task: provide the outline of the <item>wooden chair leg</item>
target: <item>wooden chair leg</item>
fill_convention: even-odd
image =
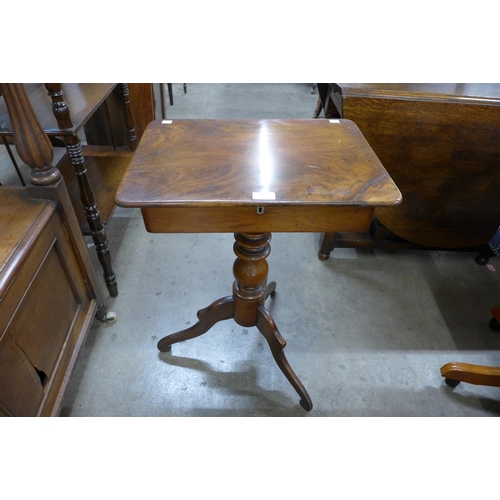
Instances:
[[[166,119],[166,114],[164,96],[164,84],[160,84],[161,103],[162,113],[162,119]],[[172,83],[167,83],[168,92],[170,105],[174,104],[173,98],[173,94]],[[185,95],[187,92],[187,84],[183,82],[183,88]]]
[[[163,120],[165,120],[167,117],[165,103],[165,85],[164,83],[160,83],[160,91],[161,111],[161,115]]]
[[[167,83],[168,92],[169,96],[169,100],[171,106],[172,105],[174,104],[173,100],[172,83]]]

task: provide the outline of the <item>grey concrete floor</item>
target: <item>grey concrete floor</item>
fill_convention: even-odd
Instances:
[[[474,253],[431,251],[398,251],[335,249],[328,261],[319,261],[317,256],[320,234],[277,233],[273,235],[269,279],[277,282],[277,295],[266,303],[287,343],[285,354],[313,400],[314,410],[306,413],[300,406],[297,394],[276,365],[264,339],[255,328],[243,328],[231,320],[218,323],[206,335],[173,346],[171,353],[158,353],[156,343],[162,336],[185,328],[197,321],[196,312],[216,299],[232,293],[233,234],[149,234],[145,230],[139,210],[117,209],[107,231],[120,290],[118,298],[108,300],[108,308],[118,314],[116,324],[94,323],[75,370],[64,403],[62,416],[260,416],[264,417],[493,416],[500,414],[500,389],[464,384],[449,389],[440,375],[440,367],[451,360],[500,366],[500,335],[489,330],[490,308],[500,304],[500,263],[492,260],[489,267],[476,265]],[[311,84],[187,84],[187,94],[183,94],[182,84],[174,84],[174,106],[167,105],[167,118],[310,118],[318,96],[311,94]],[[0,160],[5,166],[8,160],[2,150]]]

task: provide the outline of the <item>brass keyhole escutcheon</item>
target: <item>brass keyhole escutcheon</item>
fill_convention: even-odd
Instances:
[[[265,210],[265,208],[261,206],[260,206],[258,207],[257,208],[256,214],[257,213],[259,215],[263,214]]]

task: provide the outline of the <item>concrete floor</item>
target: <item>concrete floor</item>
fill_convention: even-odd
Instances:
[[[367,416],[495,416],[500,414],[500,389],[464,384],[449,389],[440,375],[440,367],[451,360],[499,366],[500,335],[489,330],[490,308],[500,304],[499,263],[492,261],[490,267],[476,265],[473,253],[430,251],[396,251],[335,249],[329,260],[322,262],[317,257],[320,234],[273,234],[269,279],[278,282],[277,295],[266,303],[287,343],[285,354],[313,400],[314,410],[306,413],[299,405],[299,397],[276,365],[264,339],[255,328],[242,328],[231,320],[219,323],[203,336],[174,346],[171,353],[159,353],[156,348],[157,339],[195,323],[197,310],[232,292],[233,234],[150,234],[145,231],[139,210],[118,209],[107,231],[121,294],[115,299],[108,299],[108,308],[118,314],[116,324],[94,323],[80,357],[64,403],[62,416],[285,416],[302,417]],[[167,105],[167,118],[309,118],[317,101],[310,84],[188,84],[185,96],[181,84],[174,84],[174,106]],[[5,169],[9,161],[2,148],[0,160]]]

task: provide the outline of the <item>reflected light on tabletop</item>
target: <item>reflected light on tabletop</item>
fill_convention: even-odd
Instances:
[[[263,123],[259,130],[259,148],[258,152],[259,156],[258,161],[260,172],[261,191],[268,192],[271,190],[271,183],[273,179],[274,162],[269,145],[269,131],[266,123]]]

